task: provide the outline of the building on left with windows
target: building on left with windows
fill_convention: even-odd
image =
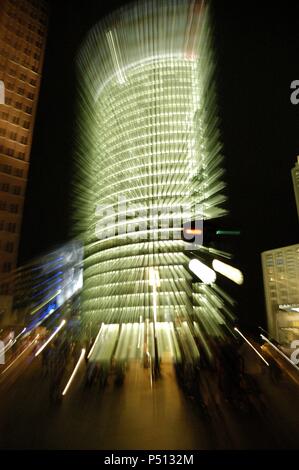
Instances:
[[[48,24],[48,3],[42,0],[1,0],[0,5],[0,79],[3,95],[0,106],[0,287],[0,323],[11,310],[13,285],[12,280],[12,274],[17,265],[17,259],[25,195],[28,176],[31,146],[43,64]]]

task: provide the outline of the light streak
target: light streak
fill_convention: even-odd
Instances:
[[[9,341],[9,342],[4,349],[4,352],[6,352],[10,349],[11,349],[13,345],[17,342],[18,338],[24,333],[25,333],[26,329],[25,327],[19,334],[20,335],[17,335],[14,339]]]
[[[138,337],[138,343],[137,347],[139,350],[140,346],[141,336],[142,320],[142,315],[140,315],[139,322]]]
[[[149,285],[152,287],[159,287],[160,285],[160,281],[159,272],[156,268],[150,267],[149,270]]]
[[[216,280],[216,273],[210,268],[203,263],[196,259],[192,259],[189,263],[189,268],[203,283],[207,284],[211,284],[215,282]]]
[[[102,324],[96,337],[96,338],[88,355],[87,358],[88,359],[90,358],[94,350],[96,344],[101,333],[104,326],[104,323],[102,323]]]
[[[37,307],[32,311],[31,310],[30,315],[34,315],[36,312],[42,308],[48,303],[55,298],[61,293],[61,289],[59,289],[53,296],[49,298]]]
[[[9,350],[11,348],[15,341],[12,339],[10,339],[4,348],[3,348],[1,352],[2,354]]]
[[[184,231],[186,234],[195,235],[201,235],[203,233],[201,229],[184,229]]]
[[[58,333],[63,327],[66,323],[66,320],[62,320],[62,321],[55,331],[52,334],[46,341],[38,350],[35,355],[36,358],[46,347]]]
[[[275,350],[290,363],[293,367],[299,371],[299,367],[286,355],[278,348],[267,338],[262,334],[260,334],[260,337],[264,340]]]
[[[212,263],[213,269],[229,279],[239,285],[243,284],[244,280],[244,278],[242,272],[236,268],[233,267],[227,264],[216,259],[214,259]]]
[[[124,84],[126,80],[124,75],[121,69],[117,53],[113,36],[111,29],[107,34],[107,39],[110,49],[114,64],[115,64],[116,72],[118,79],[118,80],[120,84]]]
[[[27,346],[26,347],[14,361],[1,372],[1,375],[5,373],[9,368],[10,370],[10,368],[23,354],[35,343],[39,336],[38,334],[33,341]]]
[[[265,359],[258,351],[253,345],[240,331],[237,327],[234,327],[234,329],[246,342],[255,352],[268,367],[269,365],[269,364]]]
[[[86,349],[84,347],[81,351],[81,353],[77,363],[71,375],[67,384],[62,393],[63,396],[66,395],[67,392],[78,370],[82,361],[83,361]]]

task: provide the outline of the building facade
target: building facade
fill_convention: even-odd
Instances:
[[[37,1],[31,1],[3,0],[0,6],[0,46],[1,50],[0,61],[0,78],[3,82],[5,87],[5,104],[0,105],[0,203],[1,273],[10,272],[16,265],[20,230],[29,164],[32,137],[40,84],[46,38],[48,16],[46,3]]]
[[[299,219],[299,156],[297,156],[297,160],[293,169],[292,170],[292,178],[294,191],[296,203],[298,217]]]
[[[70,241],[20,267],[15,271],[14,290],[14,297],[13,310],[16,316],[19,325],[26,326],[28,330],[32,329],[45,322],[60,309],[67,311],[69,302],[73,302],[74,298],[78,297],[82,288],[83,278],[83,260],[83,249],[80,243],[76,241]]]
[[[261,254],[266,308],[268,327],[270,335],[280,343],[289,346],[292,341],[299,339],[299,244],[284,247],[266,251]],[[299,155],[297,161],[291,172],[298,215],[299,218]]]
[[[0,105],[0,249],[1,303],[3,305],[11,302],[11,297],[5,298],[10,293],[11,287],[9,276],[16,266],[24,202],[29,166],[31,145],[42,71],[46,39],[48,19],[48,7],[46,2],[37,0],[1,0],[0,5],[0,78],[4,92],[4,103]]]
[[[214,83],[214,65],[208,7],[204,1],[148,1],[135,3],[113,14],[94,27],[86,39],[78,58],[80,106],[79,122],[81,139],[76,155],[78,175],[74,183],[74,221],[77,235],[84,239],[85,249],[83,303],[83,316],[88,324],[140,322],[150,321],[155,317],[157,322],[184,321],[193,329],[193,320],[200,322],[200,331],[217,334],[220,324],[224,324],[227,312],[219,287],[196,282],[188,268],[191,247],[182,238],[182,227],[185,222],[217,218],[226,214],[223,204],[225,200],[221,148],[217,123]],[[154,301],[150,276],[151,268],[158,272],[157,306]],[[193,246],[199,257],[209,257],[210,250]]]
[[[264,283],[265,297],[267,313],[268,327],[270,335],[282,344],[289,345],[291,341],[299,338],[299,244],[289,246],[263,252],[262,255],[262,263]]]

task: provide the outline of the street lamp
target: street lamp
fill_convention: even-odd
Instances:
[[[156,377],[159,373],[158,351],[157,342],[156,329],[157,313],[157,287],[160,287],[160,282],[159,273],[158,269],[154,268],[155,267],[150,267],[149,270],[149,284],[153,289],[153,322],[154,344],[154,351],[155,355],[154,362],[154,373]]]

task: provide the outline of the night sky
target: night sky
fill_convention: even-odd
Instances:
[[[299,105],[295,106],[290,103],[290,85],[293,80],[299,80],[299,2],[255,2],[214,0],[213,5],[213,18],[217,74],[216,79],[221,130],[224,147],[227,188],[232,225],[243,230],[239,243],[238,260],[247,280],[239,292],[239,317],[245,326],[264,324],[264,299],[260,255],[261,251],[299,242],[298,221],[290,172],[299,151]],[[67,239],[69,231],[71,163],[75,137],[74,126],[76,90],[75,69],[75,54],[85,34],[94,23],[116,7],[125,3],[118,0],[103,3],[99,0],[70,1],[52,0],[51,5],[51,16],[42,83],[31,156],[30,174],[26,200],[19,262],[22,263]]]

